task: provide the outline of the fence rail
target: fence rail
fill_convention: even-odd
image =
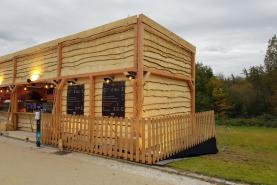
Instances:
[[[110,118],[100,117],[80,116],[64,115],[42,114],[42,143],[57,146],[61,138],[63,147],[69,150],[73,150],[119,158],[142,163],[152,164],[192,147],[215,136],[214,111],[208,111],[199,113],[183,115],[165,116],[157,118],[145,118],[141,119],[125,118]]]

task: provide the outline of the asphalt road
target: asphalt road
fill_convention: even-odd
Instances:
[[[124,163],[119,161],[74,152],[64,155],[58,155],[54,153],[58,150],[54,148],[48,147],[36,148],[34,144],[7,138],[0,136],[0,184],[3,185],[122,185],[126,184],[131,185],[168,185],[172,184],[197,185],[205,185],[210,183],[188,177],[171,174],[147,167]]]

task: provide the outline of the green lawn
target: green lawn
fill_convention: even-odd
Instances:
[[[219,150],[219,153],[215,155],[211,155],[189,158],[168,164],[169,167],[180,170],[190,171],[211,176],[222,178],[235,181],[240,181],[255,184],[277,184],[277,128],[246,127],[230,127],[218,126],[216,130],[217,145]]]

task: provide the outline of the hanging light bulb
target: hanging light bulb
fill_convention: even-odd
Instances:
[[[52,84],[50,84],[50,88],[54,88],[54,85]]]
[[[136,72],[131,71],[129,72],[128,73],[126,76],[129,80],[131,80],[135,79],[136,75]]]
[[[107,77],[105,78],[104,79],[105,83],[108,84],[112,82],[113,82],[114,77]]]
[[[25,91],[27,91],[27,87],[25,85],[24,90]]]
[[[48,84],[47,85],[46,83],[45,88],[48,89]]]
[[[9,89],[7,89],[6,92],[9,92]]]
[[[3,91],[1,88],[0,92],[2,93]]]

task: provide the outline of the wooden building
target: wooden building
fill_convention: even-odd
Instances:
[[[14,53],[0,57],[0,123],[10,123],[14,129],[35,131],[33,111],[39,108],[46,112],[52,112],[58,114],[68,114],[114,117],[134,118],[155,117],[166,115],[174,115],[194,112],[195,94],[195,47],[191,44],[144,15],[130,17],[82,32],[45,43]]]

